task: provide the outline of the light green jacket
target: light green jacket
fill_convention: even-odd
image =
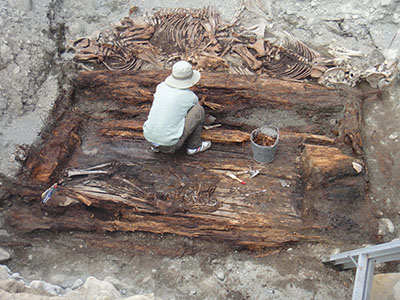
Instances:
[[[174,88],[163,82],[157,86],[152,106],[147,119],[143,126],[144,137],[150,142],[165,146],[171,146],[176,144],[183,133],[185,118],[190,108],[194,105],[198,104],[198,97],[193,92],[188,89],[180,89]]]

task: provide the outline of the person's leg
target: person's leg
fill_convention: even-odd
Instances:
[[[202,142],[201,135],[205,115],[204,108],[199,105],[195,105],[189,110],[187,115],[185,119],[185,123],[184,128],[182,135],[176,145],[170,146],[161,146],[157,148],[164,153],[172,153],[181,148],[187,140],[187,148],[194,149],[202,146]]]
[[[187,139],[187,144],[186,153],[189,155],[193,155],[205,151],[211,147],[211,141],[202,141],[201,136],[205,115],[203,107],[199,106],[192,108],[193,112],[187,116],[188,120],[187,123],[192,125],[187,127],[193,128]]]
[[[161,145],[156,148],[156,151],[152,150],[154,152],[171,153],[175,152],[176,150],[175,145],[171,146],[163,146]]]
[[[203,106],[198,105],[194,105],[188,113],[185,122],[185,127],[183,137],[187,142],[187,148],[191,148],[191,149],[195,148],[200,147],[202,143],[201,134],[203,126],[205,114]]]

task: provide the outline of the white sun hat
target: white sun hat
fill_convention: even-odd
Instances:
[[[192,69],[192,65],[186,61],[179,61],[173,65],[172,70],[172,74],[165,79],[165,81],[169,86],[174,87],[180,89],[186,89],[191,87],[197,83],[200,79],[201,75],[198,71]]]

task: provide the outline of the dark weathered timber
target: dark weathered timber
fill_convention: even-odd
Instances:
[[[231,111],[241,107],[249,108],[246,105],[280,108],[304,110],[313,110],[317,112],[321,110],[330,111],[341,110],[346,101],[343,97],[361,97],[361,93],[354,89],[347,91],[327,88],[319,85],[299,82],[285,81],[262,76],[252,76],[215,73],[203,73],[200,82],[193,89],[200,97],[205,96],[208,101],[223,105],[225,111]],[[151,102],[157,84],[162,81],[169,75],[170,71],[148,71],[120,73],[116,72],[94,71],[96,72],[81,72],[76,81],[76,89],[83,93],[88,100],[101,98],[112,99],[116,101],[131,103],[135,105],[146,102]]]
[[[254,249],[266,247],[278,247],[288,243],[304,240],[317,240],[334,227],[336,233],[342,224],[364,224],[369,214],[354,207],[363,207],[365,186],[364,171],[357,173],[352,166],[353,162],[363,163],[361,154],[362,144],[359,128],[362,94],[356,90],[329,89],[315,84],[284,81],[264,77],[203,73],[201,81],[194,89],[204,104],[206,113],[213,115],[221,126],[203,132],[203,137],[213,140],[212,149],[195,156],[187,156],[183,149],[172,155],[151,152],[142,134],[142,125],[148,114],[156,85],[168,75],[168,71],[153,71],[120,73],[102,72],[81,73],[76,80],[73,106],[54,123],[51,138],[43,140],[42,147],[29,153],[23,174],[24,192],[15,187],[18,183],[7,183],[12,194],[24,196],[29,205],[10,212],[7,219],[10,224],[24,231],[40,229],[99,231],[146,231],[156,233],[171,233],[189,237],[197,237],[227,241]],[[261,116],[260,123],[267,123],[274,117],[283,124],[275,160],[270,164],[259,164],[253,160],[249,140],[249,133],[258,126],[253,121]],[[83,169],[109,162],[105,174],[91,174],[85,171],[69,172],[69,174],[90,174],[67,177],[68,169]],[[47,204],[40,204],[40,193],[57,181],[61,184]],[[231,171],[247,183],[242,185],[225,174]],[[259,176],[249,178],[248,170],[260,170]],[[373,228],[365,227],[365,237],[371,237]],[[347,215],[338,218],[342,209]],[[331,217],[325,208],[334,212]],[[262,119],[264,112],[269,118]]]
[[[80,143],[80,139],[78,135],[79,126],[82,120],[80,117],[73,115],[69,115],[53,129],[50,137],[38,155],[39,156],[29,156],[26,161],[27,168],[32,170],[32,177],[38,181],[48,183],[51,179],[54,180],[53,175],[61,173],[61,169],[68,160],[76,145]]]
[[[338,122],[337,131],[339,138],[348,143],[361,155],[362,144],[359,126],[360,121],[361,101],[363,95],[359,90],[350,88],[332,89],[319,85],[307,83],[278,80],[263,76],[239,75],[216,73],[203,73],[200,81],[193,89],[200,98],[206,97],[207,101],[223,106],[223,112],[219,115],[246,115],[250,110],[259,109],[282,110],[291,111],[308,120],[308,125],[315,124],[314,133],[328,134],[333,128],[328,122],[335,118]],[[87,100],[106,99],[132,105],[139,105],[150,103],[157,84],[162,81],[169,75],[169,71],[154,71],[122,73],[114,72],[98,71],[94,72],[82,72],[76,81],[76,87]],[[300,126],[297,130],[304,131]],[[215,114],[219,112],[211,111]]]

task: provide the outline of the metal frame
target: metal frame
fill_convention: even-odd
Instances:
[[[400,260],[400,241],[393,241],[391,242],[367,247],[332,255],[331,255],[329,259],[324,261],[324,263],[332,265],[340,266],[344,269],[357,268],[353,291],[352,300],[369,300],[371,291],[372,281],[375,265],[375,263],[380,263],[397,260]]]

